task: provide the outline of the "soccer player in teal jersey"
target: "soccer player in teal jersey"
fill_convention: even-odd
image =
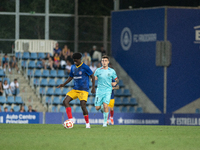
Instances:
[[[102,109],[101,108],[102,103],[103,105],[103,111],[104,109],[103,116],[104,120],[103,127],[107,127],[107,120],[109,111],[108,106],[108,105],[110,102],[111,95],[112,91],[112,86],[115,86],[119,81],[116,74],[115,70],[109,67],[108,68],[109,61],[109,57],[105,55],[105,56],[102,57],[102,62],[101,60],[102,66],[96,70],[94,75],[96,80],[98,80],[97,90],[96,93],[95,102],[95,106],[96,110]],[[116,80],[114,81],[116,82],[112,82],[112,79]]]

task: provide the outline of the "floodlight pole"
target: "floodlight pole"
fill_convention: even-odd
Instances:
[[[78,0],[75,0],[75,20],[74,18],[75,22],[73,23],[75,23],[74,28],[75,26],[74,33],[75,33],[74,40],[74,52],[78,52]]]
[[[119,7],[120,3],[119,5],[120,0],[113,0],[114,2],[114,9],[115,11],[119,10]]]
[[[19,13],[20,5],[20,1],[18,0],[16,0],[15,7],[15,13],[16,11],[15,16],[15,40],[19,39]]]
[[[49,0],[45,0],[45,40],[49,40]]]

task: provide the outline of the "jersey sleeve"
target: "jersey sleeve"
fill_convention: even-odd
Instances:
[[[91,76],[93,73],[91,69],[90,70],[89,66],[86,65],[85,70],[86,70],[86,74],[89,76]]]
[[[73,78],[74,76],[73,71],[73,67],[72,65],[71,70],[69,76]]]
[[[117,75],[114,69],[112,75],[112,79],[115,79],[113,80],[117,79]]]
[[[97,76],[98,78],[98,73],[99,69],[96,69],[95,74],[94,72],[94,76]]]

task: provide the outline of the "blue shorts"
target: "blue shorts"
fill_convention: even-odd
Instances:
[[[110,103],[111,93],[107,93],[103,94],[99,95],[101,94],[98,95],[98,93],[95,98],[95,106],[100,106],[104,103],[109,104]]]

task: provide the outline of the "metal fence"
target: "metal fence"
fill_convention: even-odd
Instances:
[[[90,51],[95,44],[99,50],[102,45],[109,55],[110,53],[110,23],[111,19],[110,16],[88,16],[78,15],[78,0],[68,0],[64,1],[58,0],[52,0],[38,1],[34,0],[22,1],[18,0],[12,1],[5,1],[5,0],[0,3],[5,9],[0,9],[0,51],[3,51],[5,53],[13,53],[12,45],[14,45],[14,41],[18,39],[44,39],[48,40],[50,39],[55,40],[59,42],[61,49],[66,43],[72,51],[78,52],[77,51],[81,52]],[[57,10],[55,6],[60,7]]]

